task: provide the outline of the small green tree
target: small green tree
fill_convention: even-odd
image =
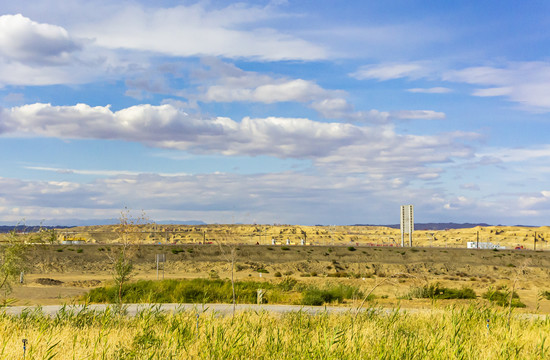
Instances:
[[[27,261],[26,250],[27,246],[22,238],[19,238],[14,228],[9,234],[6,239],[8,240],[0,247],[0,291],[4,291],[4,303],[8,294],[11,293],[13,283],[21,273],[21,272],[25,270]]]

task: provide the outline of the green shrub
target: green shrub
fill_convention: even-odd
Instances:
[[[314,286],[309,287],[302,292],[302,297],[301,304],[304,305],[320,306],[326,303],[341,302],[346,299],[358,298],[362,296],[362,294],[357,287],[340,284],[324,289],[320,289]]]
[[[510,291],[505,289],[501,290],[493,290],[491,289],[483,294],[483,298],[495,303],[500,306],[506,307],[510,305]],[[523,308],[527,306],[524,303],[520,301],[519,295],[515,291],[511,294],[512,296],[511,306],[515,308]]]
[[[320,306],[326,303],[331,303],[334,299],[329,292],[315,288],[310,288],[303,293],[301,303],[303,305]]]
[[[218,279],[202,279],[180,280],[170,279],[161,281],[139,280],[136,282],[124,284],[123,289],[123,303],[207,303],[211,302],[218,303],[232,303],[232,298],[231,281]],[[249,282],[235,282],[236,299],[238,303],[255,303],[257,298],[257,289],[260,288],[268,289],[273,288],[273,284],[248,281]],[[116,302],[118,294],[118,289],[112,286],[92,289],[86,296],[90,302],[101,303],[112,303]]]
[[[282,246],[281,249],[281,250],[286,251],[290,250],[290,247],[286,246]]]
[[[421,287],[413,288],[410,294],[412,297],[419,298],[444,299],[476,299],[476,294],[473,289],[465,287],[461,289],[447,288],[442,286],[438,283],[435,283]]]
[[[298,282],[297,280],[291,277],[285,277],[281,282],[276,285],[279,288],[284,291],[290,291],[294,289]]]
[[[78,253],[83,253],[83,249],[81,248],[80,248],[75,251]]]
[[[327,274],[327,277],[346,278],[351,276],[350,275],[348,272],[344,272],[338,271],[334,273],[331,273]]]
[[[544,298],[548,300],[550,300],[550,291],[544,291],[539,294]]]
[[[358,249],[354,248],[356,247],[350,246],[346,249],[348,249],[348,251],[355,251]]]
[[[281,278],[279,277],[283,277],[282,276],[281,272],[278,271],[274,273],[274,277]]]

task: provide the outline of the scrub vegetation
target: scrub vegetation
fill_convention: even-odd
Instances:
[[[122,302],[130,303],[233,303],[233,298],[232,284],[230,280],[212,279],[185,279],[175,280],[171,279],[159,281],[141,280],[136,282],[124,284]],[[322,287],[301,283],[290,277],[276,283],[249,281],[239,281],[234,283],[236,302],[249,304],[257,302],[257,289],[264,289],[263,303],[314,305],[341,303],[348,299],[355,300],[361,298],[363,294],[357,287],[343,284],[327,284]],[[83,298],[87,301],[94,303],[118,303],[118,286],[113,286],[94,288]]]

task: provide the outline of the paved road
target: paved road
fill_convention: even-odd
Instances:
[[[127,315],[134,316],[140,311],[149,308],[154,307],[166,312],[185,311],[193,310],[202,313],[204,312],[209,313],[213,312],[221,315],[231,314],[233,310],[232,304],[126,304]],[[236,304],[236,311],[266,311],[276,313],[284,313],[302,311],[311,314],[315,314],[324,312],[335,313],[342,313],[355,311],[355,308],[346,307],[322,306],[279,305]],[[10,315],[19,315],[25,310],[29,311],[41,309],[43,313],[49,316],[54,316],[65,306],[61,305],[47,305],[45,306],[13,306],[0,310]],[[87,305],[88,310],[103,311],[108,307],[113,305],[99,304]],[[70,305],[65,307],[77,312],[83,309],[85,305]]]
[[[165,312],[188,311],[195,311],[198,313],[212,313],[222,315],[228,315],[233,312],[233,308],[232,304],[125,304],[126,311],[129,316],[134,316],[141,311],[153,307]],[[339,313],[355,313],[356,309],[351,307],[319,306],[285,305],[274,305],[236,304],[236,312],[249,311],[264,311],[281,314],[301,311],[310,314],[317,314],[325,312],[336,314]],[[44,306],[15,306],[2,309],[0,311],[10,315],[18,315],[25,311],[31,311],[40,309],[47,316],[54,317],[63,307],[67,310],[77,312],[83,309],[84,305],[48,305]],[[445,310],[437,309],[407,309],[399,308],[397,311],[410,314],[421,313],[441,313]],[[534,319],[544,320],[550,317],[550,315],[542,314],[514,313],[513,316],[526,319]],[[113,305],[102,304],[87,305],[88,310],[103,311]],[[388,314],[393,312],[397,309],[387,308],[377,308],[374,310],[380,314]],[[362,308],[363,312],[370,308]]]

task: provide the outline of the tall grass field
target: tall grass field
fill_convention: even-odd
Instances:
[[[135,317],[126,316],[111,308],[101,312],[87,308],[80,310],[67,307],[50,319],[39,310],[27,311],[15,317],[0,312],[0,359],[246,359],[488,359],[544,359],[550,357],[548,337],[550,333],[550,318],[522,318],[499,308],[487,307],[473,303],[468,306],[447,308],[443,310],[424,313],[390,312],[370,308],[357,313],[352,310],[348,313],[309,315],[301,311],[279,315],[266,312],[241,312],[232,317],[206,312],[188,311],[165,313],[154,307],[143,310]],[[24,354],[22,339],[28,339]]]

